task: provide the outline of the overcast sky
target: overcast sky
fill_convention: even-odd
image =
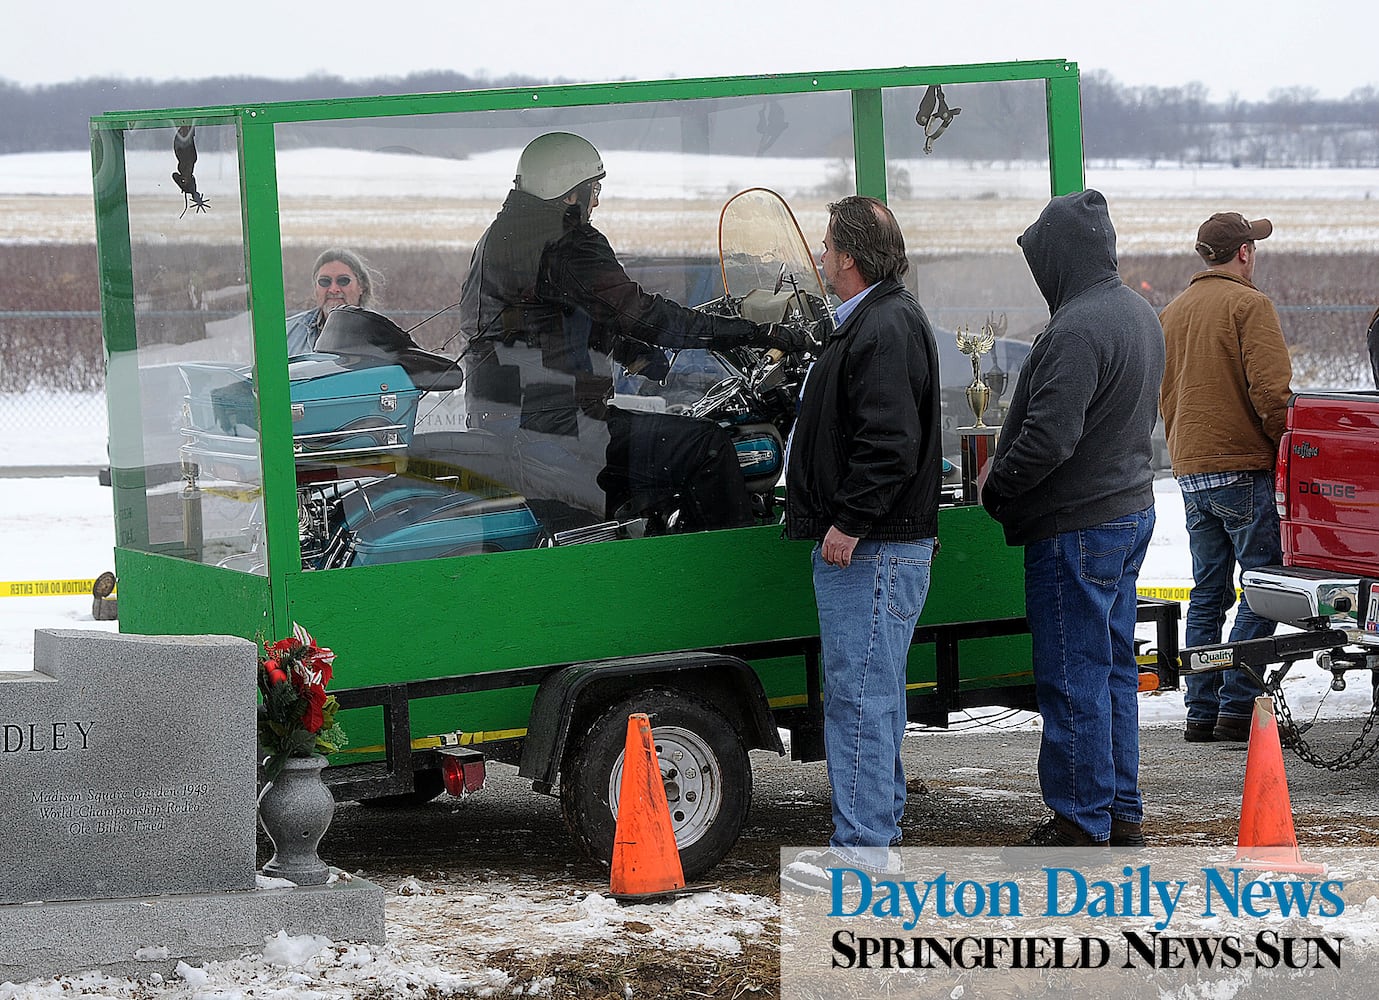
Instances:
[[[829,0],[597,0],[560,4],[545,0],[404,0],[397,2],[258,0],[114,4],[102,0],[8,3],[0,78],[24,84],[47,84],[103,75],[161,80],[219,75],[249,75],[292,78],[321,73],[357,79],[439,69],[493,77],[515,74],[576,80],[638,79],[936,65],[1028,59],[1068,59],[1085,73],[1103,68],[1124,84],[1174,86],[1199,80],[1214,98],[1264,99],[1276,88],[1303,86],[1323,97],[1342,97],[1379,79],[1379,5],[1372,0],[1140,0],[1131,4],[1115,0]]]

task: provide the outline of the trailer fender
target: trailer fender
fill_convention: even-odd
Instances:
[[[533,701],[518,774],[531,780],[536,791],[550,793],[564,757],[570,731],[579,720],[590,720],[601,708],[639,688],[666,687],[683,689],[715,703],[737,727],[748,749],[767,749],[783,755],[785,750],[772,717],[759,677],[745,661],[733,656],[704,652],[683,652],[591,661],[567,666],[543,680]]]

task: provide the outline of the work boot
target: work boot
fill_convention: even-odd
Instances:
[[[1218,721],[1213,719],[1204,721],[1187,720],[1184,736],[1186,742],[1214,742],[1217,737],[1213,734]]]
[[[1113,817],[1111,827],[1109,846],[1119,848],[1140,848],[1146,846],[1141,823],[1118,819]]]
[[[1215,741],[1230,742],[1248,742],[1251,726],[1251,718],[1222,716],[1218,718],[1212,733]]]
[[[1054,814],[1043,823],[1033,829],[1025,839],[1017,843],[1015,847],[1095,847],[1106,846],[1107,841],[1097,840],[1074,823],[1058,814]]]
[[[1002,849],[1001,858],[1005,865],[1018,868],[1026,868],[1049,864],[1079,865],[1107,860],[1109,840],[1097,840],[1073,822],[1055,813],[1046,821],[1033,829],[1028,836],[1016,844]]]

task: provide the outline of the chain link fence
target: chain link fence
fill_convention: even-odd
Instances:
[[[0,309],[0,425],[6,429],[0,437],[0,469],[106,465],[108,421],[104,391],[104,363],[98,310],[28,309]]]
[[[0,469],[9,470],[43,467],[67,468],[106,465],[108,421],[104,392],[77,392],[46,386],[35,386],[22,393],[0,392],[0,425],[6,429],[4,442],[0,442]]]

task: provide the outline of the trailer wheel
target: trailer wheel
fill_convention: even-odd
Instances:
[[[413,772],[414,789],[410,792],[358,800],[360,805],[367,808],[388,809],[415,807],[425,805],[440,795],[444,790],[444,781],[440,768],[427,768]]]
[[[644,712],[649,715],[685,878],[696,878],[717,864],[737,841],[751,802],[751,768],[742,737],[718,708],[683,692],[657,689],[627,697],[605,710],[568,752],[559,785],[564,819],[587,855],[605,866],[610,865],[629,714]]]

